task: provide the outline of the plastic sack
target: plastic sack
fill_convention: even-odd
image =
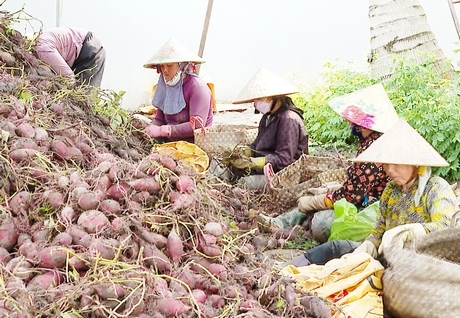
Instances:
[[[349,240],[359,242],[363,241],[370,233],[376,223],[379,204],[379,200],[373,203],[358,212],[358,211],[355,205],[347,201],[343,198],[334,203],[334,210],[335,218],[331,226],[331,233],[328,239],[330,241],[340,239]]]
[[[161,155],[165,155],[170,156],[175,159],[179,161],[183,165],[188,167],[198,172],[203,172],[208,168],[209,164],[209,158],[207,154],[195,144],[184,141],[178,141],[174,142],[171,142],[160,144],[153,145],[152,152],[157,152]]]
[[[304,291],[313,293],[334,303],[342,310],[334,313],[333,318],[370,318],[383,317],[382,292],[382,276],[384,272],[384,268],[379,261],[372,258],[369,254],[363,252],[356,254],[346,254],[339,259],[332,259],[324,265],[320,265],[312,264],[308,266],[296,267],[291,265],[287,266],[280,270],[281,275],[290,277],[294,279],[296,283],[296,287]]]

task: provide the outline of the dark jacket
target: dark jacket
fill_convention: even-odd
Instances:
[[[254,153],[254,157],[265,156],[267,164],[271,162],[274,172],[278,172],[298,159],[302,153],[308,153],[308,136],[302,118],[296,111],[281,108],[273,114],[264,114],[260,121],[259,126],[258,134],[255,140],[250,146]]]

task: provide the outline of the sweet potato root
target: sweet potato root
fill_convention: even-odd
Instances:
[[[182,302],[173,298],[165,298],[157,300],[157,304],[156,309],[162,313],[170,317],[174,316],[181,315],[191,310],[191,307],[186,305]]]
[[[159,183],[155,178],[151,177],[146,177],[148,178],[144,178],[138,179],[128,182],[129,186],[138,191],[146,191],[152,194],[157,192],[161,189]]]
[[[35,291],[46,290],[53,286],[56,286],[62,283],[63,283],[63,276],[62,274],[55,271],[51,271],[41,274],[37,275],[28,283],[27,288],[28,290]]]
[[[18,229],[15,227],[0,227],[0,247],[6,249],[4,250],[10,251],[13,249],[17,242],[19,235]]]
[[[109,220],[105,214],[97,210],[89,210],[83,212],[79,217],[77,221],[78,225],[82,226],[85,231],[92,234],[99,233],[102,229],[110,224]]]
[[[8,155],[14,161],[19,163],[24,161],[27,160],[29,161],[32,160],[37,152],[37,150],[33,149],[17,149],[10,151]]]
[[[66,249],[60,246],[50,246],[42,249],[38,252],[38,258],[40,266],[47,268],[63,268],[66,263],[67,257],[67,253]]]
[[[184,253],[183,244],[182,240],[178,234],[177,233],[174,227],[173,227],[170,232],[167,239],[167,247],[168,253],[172,261],[177,264]]]
[[[146,244],[142,247],[144,247],[143,252],[144,261],[147,267],[153,266],[157,268],[158,268],[158,270],[162,272],[171,271],[172,267],[167,256],[153,244]]]

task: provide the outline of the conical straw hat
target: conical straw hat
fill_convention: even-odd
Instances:
[[[156,51],[142,67],[149,68],[156,68],[156,66],[163,64],[173,63],[190,62],[197,64],[206,62],[203,59],[180,43],[174,38],[172,36],[157,52]]]
[[[296,93],[299,91],[297,88],[282,78],[268,70],[264,68],[260,68],[253,76],[242,90],[236,99],[233,103],[234,104],[248,103],[254,101],[255,99],[273,96],[286,95]]]
[[[414,129],[404,120],[401,120],[376,140],[364,151],[352,161],[359,162],[371,162],[393,164],[401,164],[419,166],[439,167],[444,166],[449,166],[448,162]]]
[[[334,98],[329,101],[330,107],[342,117],[349,121],[365,128],[380,132],[384,132],[394,125],[399,119],[393,105],[383,87],[382,84],[377,84],[370,86],[339,97]]]

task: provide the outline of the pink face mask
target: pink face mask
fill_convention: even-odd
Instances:
[[[271,108],[271,101],[265,99],[263,100],[255,100],[254,103],[255,108],[261,113],[264,114],[270,112]]]

